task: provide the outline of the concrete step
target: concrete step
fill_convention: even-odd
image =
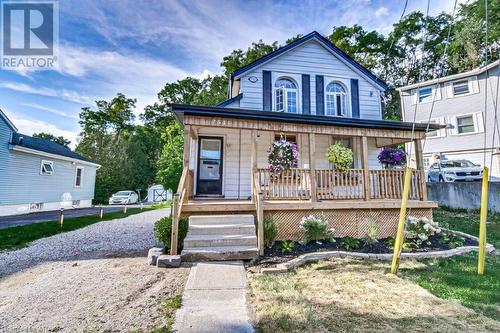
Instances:
[[[189,234],[192,235],[246,235],[255,235],[255,227],[253,223],[252,224],[244,223],[246,224],[235,223],[233,224],[227,224],[193,225],[189,225]]]
[[[222,260],[245,260],[254,259],[258,257],[258,250],[256,246],[231,246],[209,247],[202,247],[190,248],[185,246],[181,253],[182,261],[199,261]]]
[[[237,215],[208,215],[198,216],[194,215],[189,217],[189,226],[196,225],[202,225],[225,224],[254,224],[254,215],[241,215],[235,214]]]
[[[256,246],[257,240],[255,233],[253,234],[244,234],[222,235],[193,235],[188,233],[188,234],[184,240],[184,247],[188,248],[201,247],[209,247],[232,246]]]

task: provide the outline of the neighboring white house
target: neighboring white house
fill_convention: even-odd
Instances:
[[[498,97],[497,87],[500,71],[500,60],[485,66],[471,71],[422,82],[400,88],[402,113],[404,121],[413,121],[415,116],[416,122],[428,122],[448,125],[449,128],[428,132],[423,152],[426,169],[440,157],[451,160],[464,159],[469,160],[478,165],[484,166],[484,139],[486,130],[486,166],[491,166],[491,176],[500,177],[500,148],[499,128],[496,129],[495,142],[493,143],[494,122],[496,102]],[[415,152],[408,144],[408,150]],[[414,163],[414,155],[411,159]]]
[[[0,109],[0,216],[22,214],[32,212],[91,206],[94,193],[96,172],[101,166],[95,163],[65,147],[51,141],[20,134],[14,125]]]

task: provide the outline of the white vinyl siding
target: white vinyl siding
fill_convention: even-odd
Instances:
[[[480,133],[484,133],[484,121],[482,112],[476,112],[478,113],[473,113],[454,116],[449,116],[448,119],[449,123],[454,127],[450,131],[452,135],[467,135]]]
[[[380,89],[346,65],[323,46],[316,41],[312,40],[283,54],[269,62],[252,70],[241,78],[241,86],[240,90],[243,94],[240,104],[240,108],[262,110],[263,108],[262,70],[266,70],[271,71],[273,75],[273,85],[275,73],[292,77],[299,84],[299,91],[298,98],[301,99],[301,75],[306,74],[310,75],[311,110],[311,114],[316,114],[316,75],[323,75],[325,84],[335,80],[348,83],[347,87],[350,88],[350,78],[359,79],[359,89],[360,117],[364,119],[381,119]],[[257,77],[257,82],[250,82],[249,77]],[[350,101],[350,95],[347,95],[347,101]]]

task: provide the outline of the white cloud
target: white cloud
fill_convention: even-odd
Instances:
[[[19,132],[27,135],[31,135],[35,133],[41,133],[39,132],[49,133],[56,136],[62,136],[71,141],[70,148],[74,149],[76,145],[77,133],[74,131],[65,130],[61,129],[54,125],[40,120],[35,120],[26,118],[22,118],[17,116],[10,112],[4,110],[9,118],[17,127]]]
[[[74,91],[65,89],[54,89],[46,87],[36,87],[29,85],[21,83],[11,82],[0,82],[0,88],[4,88],[16,91],[27,93],[59,98],[65,100],[83,104],[88,104],[93,102],[92,99],[87,96],[82,95]]]
[[[378,8],[375,12],[375,16],[378,18],[380,17],[387,16],[389,13],[389,11],[387,7],[382,7]]]
[[[33,108],[51,113],[57,115],[69,118],[79,120],[78,116],[70,114],[67,113],[58,109],[53,108],[34,103],[24,103],[23,105],[28,107]]]

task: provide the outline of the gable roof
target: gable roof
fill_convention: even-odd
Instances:
[[[181,123],[184,115],[215,117],[231,118],[251,120],[259,120],[283,123],[293,123],[319,125],[380,129],[397,130],[404,130],[427,131],[427,126],[431,130],[438,130],[444,128],[446,125],[421,123],[416,123],[387,120],[378,120],[328,116],[296,114],[277,112],[255,110],[236,108],[224,108],[209,106],[190,105],[178,104],[168,104],[172,109],[175,116]]]
[[[374,83],[384,91],[388,89],[387,84],[381,80],[374,74],[353,59],[327,39],[316,31],[314,31],[285,46],[281,47],[267,55],[260,58],[247,65],[242,67],[231,73],[231,79],[233,79],[241,76],[250,70],[265,63],[298,46],[310,40],[315,39],[346,63],[352,67]]]
[[[229,105],[234,102],[241,100],[243,96],[243,93],[241,93],[233,97],[228,99],[218,104],[217,107],[225,107]]]
[[[481,74],[495,67],[500,65],[500,60],[498,60],[493,62],[486,66],[479,67],[469,71],[451,75],[425,81],[420,82],[405,86],[399,87],[395,90],[401,91],[405,91],[421,87],[455,80]]]
[[[85,162],[94,163],[89,159],[77,153],[66,147],[49,140],[33,137],[15,132],[13,135],[11,144],[14,146],[18,146],[46,153],[67,157],[73,159],[80,160]]]
[[[13,132],[17,132],[17,128],[15,126],[10,120],[3,112],[0,108],[0,118],[4,120],[4,121],[7,125]]]

